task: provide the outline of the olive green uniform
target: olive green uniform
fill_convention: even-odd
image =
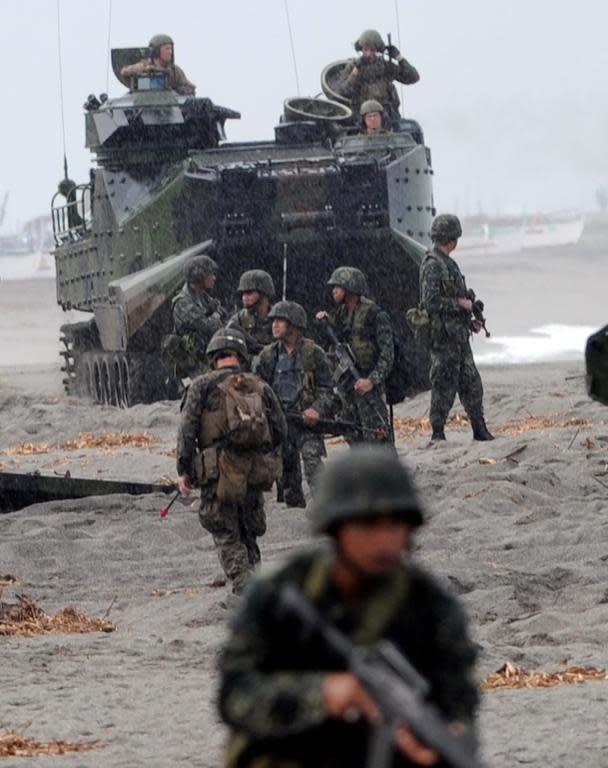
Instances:
[[[371,379],[375,387],[368,393],[363,395],[354,391],[352,382],[340,387],[340,395],[343,405],[343,415],[345,420],[354,422],[369,430],[377,430],[377,438],[370,432],[360,433],[356,436],[349,437],[349,442],[374,440],[393,441],[387,406],[384,395],[385,381],[393,366],[394,360],[394,338],[390,320],[386,312],[368,298],[361,296],[350,317],[344,302],[329,314],[329,319],[335,330],[340,342],[349,344],[354,354],[356,366],[362,377]]]
[[[249,353],[253,355],[259,354],[264,346],[273,343],[272,326],[272,318],[267,316],[261,317],[255,312],[247,308],[243,308],[232,316],[227,324],[228,328],[232,327],[241,329],[244,333]]]
[[[375,60],[368,62],[363,59],[356,60],[348,67],[344,84],[341,90],[342,94],[351,99],[351,107],[354,114],[359,114],[362,104],[368,100],[376,100],[384,107],[391,120],[399,119],[399,101],[393,81],[397,81],[407,85],[416,83],[420,78],[417,69],[403,58],[396,63],[377,56]],[[356,67],[358,74],[353,73]]]
[[[172,300],[173,319],[175,332],[178,336],[187,337],[190,345],[193,349],[198,362],[195,368],[189,372],[191,376],[208,370],[205,352],[208,343],[214,333],[222,327],[220,316],[223,311],[219,301],[206,292],[198,293],[186,282],[180,291]]]
[[[420,280],[421,305],[428,311],[432,327],[430,353],[431,360],[430,377],[432,390],[431,395],[430,419],[434,429],[443,429],[457,392],[474,429],[476,425],[483,423],[483,385],[473,358],[470,342],[471,315],[458,305],[457,299],[468,297],[465,280],[456,262],[436,246],[424,259],[421,267]]]
[[[175,64],[171,63],[164,65],[158,61],[154,62],[151,58],[146,58],[136,63],[123,67],[121,71],[121,75],[126,78],[157,72],[161,72],[165,75],[167,87],[183,95],[194,95],[196,90],[196,86],[188,80],[183,70]]]
[[[255,372],[271,385],[285,409],[300,414],[309,407],[317,410],[321,418],[331,418],[335,407],[331,371],[324,351],[310,339],[301,338],[292,353],[287,353],[281,341],[277,341],[263,349],[254,367]],[[288,419],[288,440],[284,450],[282,484],[286,502],[295,506],[303,505],[301,457],[307,482],[312,493],[314,486],[314,479],[326,454],[323,436]]]
[[[365,767],[370,730],[364,719],[354,723],[329,719],[323,706],[322,681],[326,673],[344,669],[326,650],[300,635],[294,626],[276,615],[273,610],[281,587],[287,584],[298,586],[315,607],[356,644],[366,646],[384,639],[391,641],[431,684],[429,698],[450,721],[473,722],[478,696],[472,673],[476,652],[466,630],[465,619],[459,605],[422,570],[405,561],[397,572],[377,583],[361,603],[343,604],[329,578],[332,555],[324,549],[297,555],[273,575],[258,575],[251,583],[244,603],[233,620],[230,636],[221,658],[219,706],[222,717],[233,731],[224,766],[244,768],[359,768]],[[392,766],[399,768],[412,764],[396,755]]]
[[[201,504],[199,514],[201,524],[212,536],[217,549],[220,562],[236,593],[241,592],[252,569],[260,560],[260,553],[256,539],[265,533],[266,527],[263,494],[259,489],[248,486],[245,497],[241,502],[222,502],[217,498],[218,479],[201,478]],[[221,398],[216,384],[238,371],[240,367],[225,367],[210,372],[195,379],[188,389],[182,409],[177,442],[177,475],[186,475],[192,482],[196,482],[195,455],[214,443],[204,429],[205,417],[211,415],[211,420],[221,407]],[[278,451],[286,438],[287,428],[281,406],[270,387],[264,384],[264,399],[270,424],[274,451]]]

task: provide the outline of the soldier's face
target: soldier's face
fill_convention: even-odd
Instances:
[[[367,46],[363,46],[361,52],[364,59],[371,61],[375,59],[377,53],[375,49]]]
[[[204,287],[206,291],[213,289],[217,279],[215,273],[204,278],[203,283]]]
[[[362,576],[371,578],[388,576],[397,569],[409,545],[412,531],[412,527],[404,521],[390,515],[384,515],[360,520],[353,520],[343,523],[339,528],[336,535],[336,549],[338,559]]]
[[[380,112],[368,112],[364,117],[364,121],[368,134],[374,134],[380,132],[382,125],[382,116]]]
[[[289,332],[290,324],[286,319],[280,318],[274,318],[272,324],[272,332],[273,338],[278,340],[282,340],[286,338]]]
[[[332,296],[335,303],[339,304],[343,302],[346,294],[346,290],[340,286],[332,286]]]
[[[173,58],[173,45],[169,43],[165,43],[159,47],[159,60],[164,64],[172,63],[171,62]]]
[[[242,294],[242,301],[243,307],[248,308],[252,308],[256,306],[260,300],[261,296],[260,291],[244,291]]]

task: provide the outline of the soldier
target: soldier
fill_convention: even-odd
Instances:
[[[428,313],[431,323],[430,355],[431,359],[430,378],[432,390],[431,395],[430,416],[433,440],[445,440],[444,427],[457,392],[470,420],[475,440],[485,441],[494,439],[486,426],[483,413],[483,388],[480,376],[475,364],[470,344],[470,332],[478,333],[483,326],[472,317],[473,304],[469,297],[464,278],[457,264],[450,255],[456,247],[462,231],[459,219],[452,214],[441,214],[434,219],[431,229],[431,237],[435,246],[424,258],[420,273],[420,285],[421,305]]]
[[[232,583],[232,590],[236,595],[241,592],[254,566],[261,561],[256,539],[266,531],[263,490],[269,490],[280,473],[280,451],[287,429],[281,406],[270,387],[252,373],[243,372],[243,366],[248,366],[249,357],[244,339],[237,330],[221,329],[214,334],[206,351],[212,362],[213,370],[195,380],[188,389],[182,409],[177,444],[177,466],[179,491],[187,497],[195,484],[201,486],[201,504],[199,514],[201,525],[212,535],[223,570]]]
[[[359,269],[343,266],[335,269],[328,281],[334,302],[339,306],[331,313],[322,310],[316,314],[316,319],[327,321],[334,329],[339,341],[349,345],[354,355],[356,368],[361,376],[357,381],[340,385],[339,389],[343,405],[344,418],[355,422],[367,430],[348,440],[364,440],[394,441],[384,394],[385,381],[391,370],[394,362],[394,339],[390,320],[386,312],[364,295],[367,291],[367,280]]]
[[[376,135],[384,132],[383,106],[377,101],[372,99],[364,102],[361,107],[360,111],[362,126],[362,132],[366,135]]]
[[[272,320],[272,332],[276,342],[263,348],[254,369],[274,390],[288,415],[288,443],[284,451],[282,485],[285,503],[292,507],[306,507],[306,502],[302,488],[301,455],[308,484],[312,492],[316,475],[326,453],[323,437],[312,430],[320,418],[327,418],[332,415],[334,404],[333,386],[329,365],[324,351],[311,340],[303,337],[302,333],[307,325],[306,312],[298,303],[287,301],[281,301],[274,305],[269,315]]]
[[[166,86],[180,94],[187,95],[195,95],[196,86],[188,80],[183,70],[174,63],[174,43],[170,36],[163,34],[159,34],[152,37],[149,42],[149,50],[148,57],[134,64],[123,67],[120,74],[125,78],[160,72],[164,74],[166,79]]]
[[[365,30],[355,44],[356,51],[361,53],[360,58],[349,66],[346,73],[346,79],[341,90],[342,95],[351,99],[351,108],[355,114],[359,113],[363,103],[368,100],[375,100],[381,103],[391,123],[396,123],[399,119],[399,101],[393,80],[407,85],[416,83],[420,79],[418,71],[408,62],[394,46],[389,46],[387,51],[391,59],[395,59],[397,63],[384,59],[382,55],[385,50],[385,45],[380,34],[375,30]]]
[[[251,583],[244,602],[232,621],[231,632],[220,661],[219,709],[222,717],[232,730],[225,767],[251,768],[264,765],[280,768],[360,768],[371,765],[436,765],[439,756],[419,741],[403,723],[392,735],[397,759],[384,763],[370,763],[368,751],[369,739],[379,714],[377,704],[340,658],[328,651],[312,632],[304,636],[295,623],[275,608],[285,585],[297,588],[319,613],[358,646],[369,648],[384,640],[391,642],[430,683],[429,700],[457,730],[473,726],[479,697],[473,675],[476,652],[468,636],[465,617],[457,601],[411,560],[414,533],[423,521],[421,507],[410,474],[386,445],[364,449],[360,446],[329,461],[321,473],[311,513],[314,531],[329,535],[331,543],[295,555],[279,569],[264,575],[258,574]]]
[[[265,345],[272,343],[273,339],[272,330],[272,319],[268,316],[271,309],[271,301],[275,293],[274,283],[269,273],[263,270],[253,269],[245,272],[241,275],[237,290],[241,295],[243,308],[232,316],[226,327],[235,327],[240,329],[245,337],[250,355],[257,355]]]
[[[189,364],[189,373],[191,377],[208,369],[205,356],[206,347],[213,334],[222,327],[224,312],[218,300],[209,295],[215,284],[218,270],[218,265],[210,256],[203,254],[191,258],[185,265],[184,272],[186,282],[179,293],[172,299],[173,318],[175,334],[181,337],[190,351],[192,359]]]

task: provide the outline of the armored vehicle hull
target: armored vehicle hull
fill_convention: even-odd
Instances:
[[[420,128],[414,121],[402,121],[400,131],[369,137],[356,134],[348,108],[336,117],[325,104],[312,108],[309,120],[305,99],[286,107],[287,118],[275,128],[275,141],[228,143],[224,140],[223,121],[239,114],[208,102],[165,91],[139,91],[109,102],[88,101],[87,144],[96,155],[97,165],[89,184],[74,187],[64,201],[56,194],[53,203],[58,301],[63,308],[91,312],[90,322],[62,326],[67,391],[89,393],[96,401],[124,406],[176,395],[176,382],[170,380],[160,364],[160,342],[172,328],[170,300],[183,282],[182,271],[185,260],[214,243],[214,258],[220,267],[215,293],[227,309],[234,306],[239,274],[249,268],[267,269],[288,298],[302,303],[310,313],[331,303],[326,281],[334,268],[343,264],[359,267],[367,274],[373,298],[386,308],[410,347],[413,363],[412,390],[425,386],[427,366],[424,353],[415,347],[405,323],[405,310],[418,302],[418,270],[429,236],[433,206],[430,152],[424,145]]]

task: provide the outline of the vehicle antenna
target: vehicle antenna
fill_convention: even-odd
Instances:
[[[64,107],[63,84],[62,57],[61,52],[62,51],[61,36],[61,0],[57,0],[56,6],[57,10],[57,35],[58,57],[59,81],[59,91],[60,109],[62,133],[64,161],[64,173],[65,179],[68,179],[67,150],[66,147],[66,135],[65,128]]]
[[[282,300],[285,301],[286,299],[287,277],[287,252],[288,246],[286,242],[283,245],[283,275],[282,296]]]
[[[394,0],[395,14],[396,18],[397,34],[398,47],[400,52],[402,53],[401,31],[399,13],[399,0]],[[399,94],[401,105],[404,103],[403,84],[400,84],[399,90]]]
[[[106,95],[109,90],[110,64],[110,57],[111,53],[110,46],[111,35],[112,13],[112,0],[108,0],[108,21],[107,44],[107,52],[106,75]]]
[[[297,95],[299,98],[300,94],[300,88],[296,56],[294,43],[293,38],[289,11],[288,0],[284,0],[284,4],[287,23],[289,37],[292,56],[293,62],[296,85]]]

